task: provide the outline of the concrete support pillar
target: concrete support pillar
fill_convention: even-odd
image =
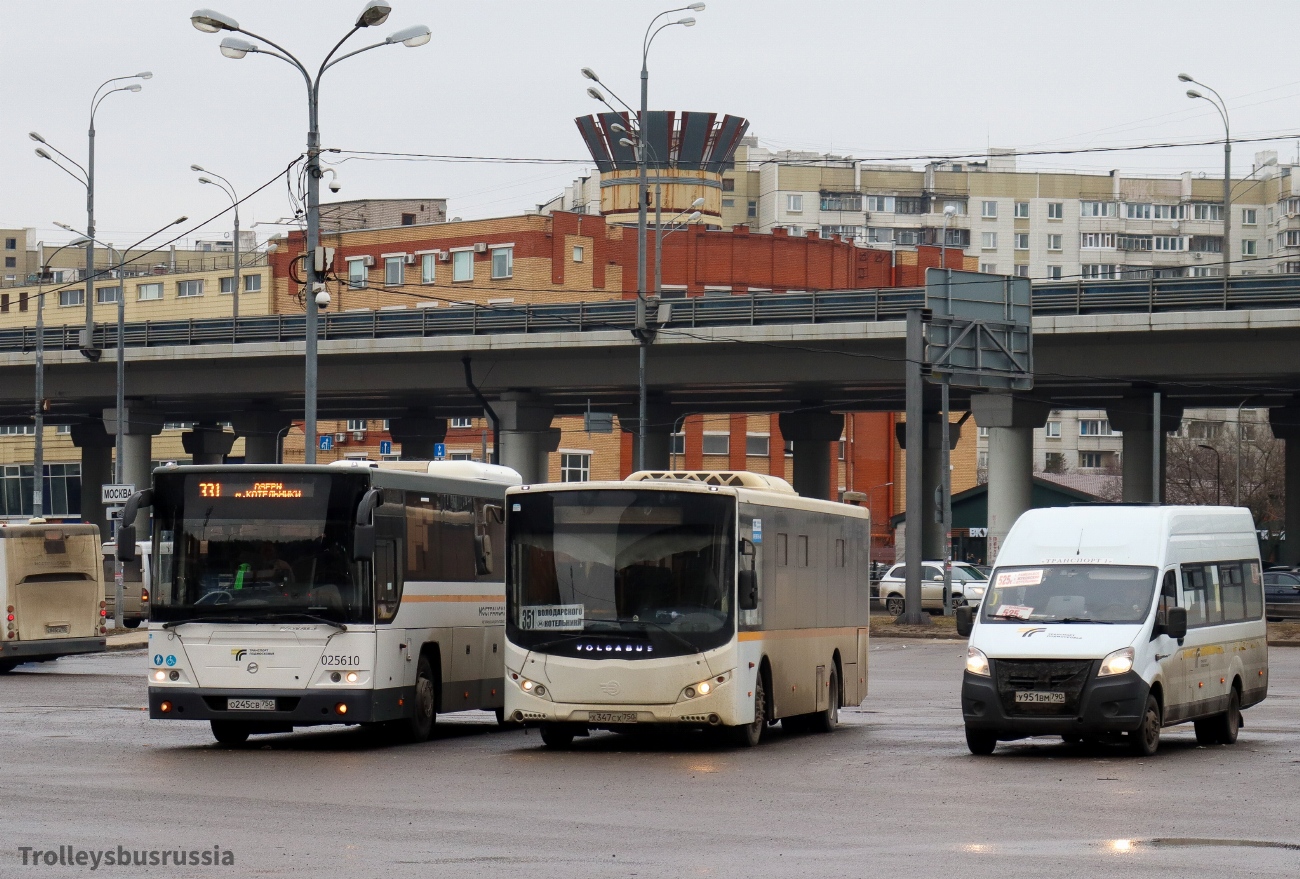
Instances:
[[[550,454],[558,448],[561,431],[550,428],[554,410],[552,405],[527,392],[505,392],[493,407],[501,420],[501,463],[518,471],[526,485],[546,482],[548,478]]]
[[[1284,461],[1284,489],[1285,493],[1284,530],[1286,537],[1279,545],[1279,563],[1289,565],[1300,564],[1300,405],[1270,409],[1270,425],[1275,438],[1283,440],[1285,444]]]
[[[71,437],[74,445],[81,450],[81,518],[84,523],[99,525],[101,536],[107,539],[109,532],[108,524],[101,501],[101,485],[113,483],[112,458],[114,439],[105,429],[103,420],[95,419],[71,425]]]
[[[1122,500],[1126,503],[1162,503],[1165,495],[1166,434],[1178,430],[1182,417],[1182,406],[1161,395],[1160,463],[1158,480],[1154,458],[1154,444],[1156,432],[1153,428],[1154,408],[1153,391],[1142,389],[1126,395],[1121,403],[1111,405],[1107,410],[1111,428],[1122,431]]]
[[[647,413],[645,467],[650,470],[669,470],[672,466],[671,454],[673,430],[679,414],[673,407],[663,402],[647,400]],[[636,408],[619,414],[620,429],[632,435],[632,470],[636,471],[636,463],[639,459],[639,417]],[[678,460],[678,469],[684,469],[683,461]]]
[[[120,429],[123,435],[122,472],[122,483],[135,485],[138,491],[151,485],[152,456],[151,451],[152,437],[161,432],[164,418],[161,413],[128,403],[127,408],[121,414],[115,409],[105,409],[103,413],[104,425],[109,434],[116,436]],[[137,531],[142,535],[147,534],[148,510],[142,510],[136,518]]]
[[[191,457],[193,465],[218,465],[224,463],[226,457],[230,452],[237,434],[225,432],[223,427],[217,424],[200,424],[193,429],[182,434],[182,444],[184,449]]]
[[[801,496],[825,499],[835,499],[830,481],[831,443],[837,442],[843,434],[844,415],[815,410],[779,414],[779,426],[782,437],[793,444],[793,487]]]
[[[389,420],[389,432],[395,442],[401,444],[401,460],[418,460],[429,461],[435,458],[435,445],[445,442],[448,425],[447,420],[419,412],[410,412],[403,416]]]
[[[994,563],[1000,546],[1017,518],[1032,506],[1033,469],[1033,430],[1044,425],[1050,411],[1050,404],[1017,397],[1011,394],[983,394],[972,396],[972,410],[977,426],[988,429],[988,562]]]
[[[942,430],[941,413],[936,412],[926,412],[923,420],[922,481],[923,511],[922,518],[924,526],[920,535],[922,555],[925,560],[943,559],[946,548],[946,537],[935,502],[937,491],[942,484]],[[900,421],[895,426],[896,440],[910,454],[906,442],[906,423]],[[949,430],[950,452],[959,442],[961,430],[956,423],[951,423]],[[907,540],[914,539],[914,535],[908,534]]]
[[[269,408],[255,407],[235,414],[232,418],[232,425],[236,434],[244,439],[244,462],[251,464],[274,464],[280,461],[280,440],[292,423],[292,418],[288,415]]]

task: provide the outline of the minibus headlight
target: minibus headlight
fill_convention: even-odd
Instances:
[[[990,672],[988,659],[984,652],[972,646],[968,648],[968,652],[966,662],[966,671],[974,675],[989,676]]]
[[[1126,647],[1108,654],[1102,661],[1098,674],[1099,677],[1123,674],[1129,672],[1134,667],[1134,651],[1132,647]]]

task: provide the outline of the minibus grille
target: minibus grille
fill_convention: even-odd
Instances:
[[[1093,660],[993,660],[992,664],[998,691],[1004,710],[1008,715],[1037,716],[1071,715],[1078,712],[1083,691],[1091,675]],[[1015,694],[1022,691],[1059,692],[1064,694],[1064,703],[1017,703]]]

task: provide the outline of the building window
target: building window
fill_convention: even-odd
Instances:
[[[1116,204],[1113,202],[1095,201],[1082,201],[1080,204],[1080,217],[1116,217]]]
[[[34,435],[35,431],[34,425],[0,425],[0,436],[11,436]]]
[[[984,250],[997,250],[997,232],[983,232],[981,235],[981,248]]]
[[[106,287],[96,288],[96,300],[98,304],[107,304],[116,303],[119,297],[120,287],[114,286],[112,287]]]
[[[989,434],[989,427],[977,427],[977,434],[978,438],[988,438]]]
[[[5,257],[5,268],[16,268],[17,264],[16,257]]]
[[[1115,275],[1115,266],[1112,264],[1085,264],[1080,267],[1080,277],[1087,280],[1101,280],[1114,279]]]
[[[437,253],[426,253],[421,255],[421,284],[432,284],[436,283]]]
[[[572,259],[574,263],[584,263],[584,248],[581,246],[574,246],[572,249]]]
[[[228,276],[219,278],[219,293],[223,295],[230,294],[234,291],[234,280],[233,276]]]
[[[1047,421],[1045,429],[1045,434],[1046,438],[1054,438],[1059,439],[1061,436],[1061,422],[1057,421]]]
[[[45,516],[80,516],[81,479],[79,463],[56,463],[43,465],[43,495]],[[0,516],[14,518],[33,515],[32,500],[35,469],[32,465],[4,465],[0,470]]]
[[[1257,255],[1257,241],[1253,239],[1244,239],[1241,241],[1242,249],[1242,256],[1253,256]]]
[[[1245,225],[1252,226],[1257,224],[1257,209],[1253,208],[1244,208],[1242,211],[1242,224]]]
[[[1130,252],[1150,252],[1153,248],[1153,236],[1146,235],[1120,234],[1117,239],[1117,245],[1119,250]]]
[[[955,199],[947,199],[943,201],[942,208],[945,213],[951,208],[955,215],[967,215],[967,204],[965,200]]]
[[[869,212],[881,212],[892,213],[895,209],[895,198],[891,196],[867,195],[866,200],[866,210]]]
[[[1029,265],[1015,265],[1015,277],[1027,278],[1030,277],[1029,269]]]
[[[16,238],[10,237],[6,237],[5,242],[5,250],[17,250],[17,242]]]
[[[1221,221],[1223,208],[1222,204],[1210,203],[1193,204],[1193,220],[1202,220]]]
[[[348,286],[352,289],[362,289],[366,287],[368,282],[368,268],[366,264],[366,257],[347,259],[348,277]]]
[[[1115,237],[1114,233],[1091,232],[1084,232],[1080,234],[1080,249],[1114,249],[1115,245]]]
[[[1084,419],[1079,421],[1079,436],[1111,436],[1112,432],[1108,419]]]
[[[590,480],[590,471],[591,453],[574,453],[566,452],[560,455],[560,482],[584,482]]]
[[[927,199],[921,197],[909,196],[894,198],[895,212],[901,214],[922,214],[926,212]]]
[[[386,257],[384,261],[384,286],[400,286],[404,283],[405,261],[405,256],[398,256],[396,257]]]
[[[821,211],[854,212],[862,212],[862,196],[856,193],[829,192],[821,194],[820,203]]]
[[[1062,266],[1047,266],[1047,278],[1050,280],[1062,280]]]
[[[1144,203],[1125,203],[1125,215],[1127,219],[1139,219],[1148,220],[1152,218],[1152,205]]]
[[[1198,421],[1189,421],[1184,423],[1184,433],[1188,438],[1198,440],[1212,440],[1216,438],[1218,434],[1219,424],[1214,422]]]
[[[464,417],[449,418],[449,427],[453,429],[470,429],[473,425],[473,419]]]
[[[803,208],[803,195],[798,193],[787,194],[787,212],[802,212]]]
[[[472,281],[474,272],[473,267],[473,251],[456,251],[452,253],[453,282]]]
[[[1185,250],[1185,239],[1180,236],[1154,236],[1154,249],[1157,251],[1181,251]]]
[[[703,437],[703,455],[729,455],[729,434],[723,433],[706,433]]]
[[[992,263],[980,263],[980,272],[988,274],[997,274],[997,265]]]
[[[178,298],[189,298],[198,297],[203,295],[203,279],[180,280],[177,285],[177,294]]]
[[[59,291],[59,305],[63,307],[84,305],[84,289],[79,288],[73,289],[64,289]]]
[[[1027,219],[1029,216],[1029,202],[1016,202],[1015,205],[1014,214],[1015,218]]]
[[[417,217],[415,213],[401,213],[401,225],[406,226],[415,225]]]
[[[1097,469],[1103,467],[1103,454],[1099,452],[1079,452],[1079,466],[1083,469]]]
[[[346,430],[352,432],[363,432],[367,430],[367,419],[348,419],[346,422]]]
[[[722,191],[727,192],[733,192],[735,188],[735,179],[732,177],[724,177],[722,181]]]
[[[148,283],[138,285],[137,290],[138,301],[154,301],[163,299],[163,283]]]
[[[1184,205],[1152,205],[1152,215],[1155,220],[1181,220],[1185,218]]]
[[[498,247],[491,250],[491,278],[496,279],[508,279],[512,277],[513,271],[513,247]]]
[[[770,450],[770,438],[768,435],[746,434],[746,456],[768,457]]]
[[[243,276],[243,284],[244,292],[260,292],[262,285],[262,276],[258,274]]]
[[[1059,220],[1063,219],[1063,202],[1050,202],[1047,206],[1047,213],[1048,219],[1052,219]]]
[[[671,454],[675,456],[683,456],[685,453],[685,437],[683,433],[679,432],[673,434],[671,440]]]
[[[997,207],[997,201],[987,200],[982,201],[981,212],[981,216],[984,218],[995,218],[998,216]]]
[[[1029,233],[1015,233],[1014,238],[1014,246],[1016,250],[1029,250]]]

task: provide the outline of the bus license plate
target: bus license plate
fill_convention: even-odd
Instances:
[[[1065,704],[1065,692],[1053,691],[1016,691],[1015,696],[1015,702],[1019,704]]]
[[[241,710],[274,711],[276,708],[276,703],[274,699],[236,699],[232,698],[227,700],[227,710]]]
[[[637,714],[634,712],[589,712],[588,721],[592,723],[637,723]]]
[[[68,634],[70,630],[69,625],[65,624],[63,625],[46,625],[46,630],[47,634]]]

